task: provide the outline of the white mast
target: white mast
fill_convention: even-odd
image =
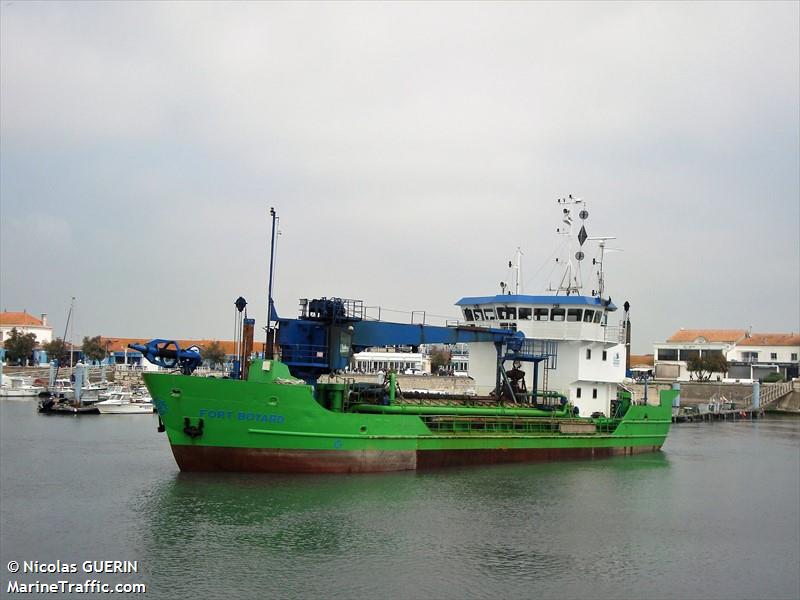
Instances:
[[[575,198],[570,194],[568,198],[558,199],[558,204],[564,206],[562,213],[562,222],[565,224],[557,229],[558,234],[569,237],[569,246],[566,257],[556,258],[556,262],[564,265],[563,275],[557,288],[550,287],[548,291],[565,292],[567,296],[574,294],[579,294],[582,287],[581,276],[579,265],[584,258],[584,254],[581,248],[587,237],[586,229],[583,223],[588,217],[588,212],[585,208],[586,204],[581,198]],[[581,222],[581,228],[575,237],[572,233],[573,220],[572,209],[568,205],[572,207],[582,207],[578,215]]]
[[[72,296],[71,301],[70,312],[72,316],[70,323],[70,369],[74,368],[73,367],[74,345],[74,333],[75,311],[74,307],[76,298]]]
[[[515,278],[515,284],[514,291],[515,295],[519,295],[522,291],[521,276],[521,258],[522,254],[521,249],[518,245],[516,253]]]

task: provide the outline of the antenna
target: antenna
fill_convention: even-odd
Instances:
[[[623,251],[622,249],[616,248],[606,248],[605,244],[606,241],[616,239],[616,236],[598,236],[594,237],[585,238],[592,241],[599,241],[600,255],[600,259],[593,259],[593,264],[599,264],[598,281],[598,296],[602,299],[605,284],[604,277],[604,272],[603,265],[605,252]]]

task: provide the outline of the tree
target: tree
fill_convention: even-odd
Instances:
[[[62,338],[56,338],[51,341],[43,344],[43,348],[47,353],[49,360],[57,360],[61,366],[69,362],[70,351]]]
[[[9,363],[15,363],[19,361],[25,361],[29,359],[36,344],[36,336],[32,333],[24,334],[13,327],[9,333],[9,337],[4,342],[4,346]]]
[[[81,349],[85,358],[92,361],[102,361],[107,355],[106,347],[101,340],[101,336],[98,336],[92,337],[84,337],[83,340]]]
[[[213,341],[205,347],[201,349],[201,356],[204,361],[208,363],[211,368],[224,364],[226,360],[226,354],[220,343],[217,341]]]
[[[782,374],[779,372],[772,372],[768,374],[762,379],[763,383],[775,383],[784,381]]]
[[[728,363],[723,354],[719,352],[717,353],[711,353],[700,356],[692,357],[687,360],[687,369],[693,374],[695,379],[699,381],[708,381],[713,373],[726,373],[729,367]]]
[[[439,372],[443,368],[450,364],[451,360],[451,352],[439,347],[435,347],[430,351],[431,369],[432,373],[435,374]]]

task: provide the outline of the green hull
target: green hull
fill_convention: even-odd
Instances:
[[[366,472],[407,470],[469,464],[589,458],[660,450],[671,427],[671,403],[677,391],[662,391],[659,405],[630,405],[619,419],[587,419],[517,407],[473,408],[363,405],[342,409],[342,385],[318,386],[316,398],[312,386],[278,383],[274,379],[290,377],[285,366],[273,361],[271,371],[263,371],[256,361],[247,381],[164,374],[144,374],[145,382],[153,398],[181,471],[325,472]]]

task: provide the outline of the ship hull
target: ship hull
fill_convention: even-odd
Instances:
[[[621,419],[610,421],[560,417],[521,417],[518,410],[511,411],[498,407],[496,417],[447,415],[448,408],[442,408],[442,415],[388,414],[331,410],[316,399],[310,386],[204,378],[165,374],[145,374],[144,379],[162,422],[179,468],[185,471],[226,471],[292,473],[357,473],[414,470],[484,464],[590,459],[658,451],[665,441],[671,422],[671,392],[663,392],[659,405],[632,405]]]
[[[660,451],[660,446],[639,446],[617,447],[497,449],[470,450],[380,451],[293,450],[265,448],[245,448],[173,445],[172,451],[179,468],[187,472],[203,472],[226,471],[270,473],[359,473],[433,469],[450,467],[510,463],[600,459],[618,455],[628,455]]]

